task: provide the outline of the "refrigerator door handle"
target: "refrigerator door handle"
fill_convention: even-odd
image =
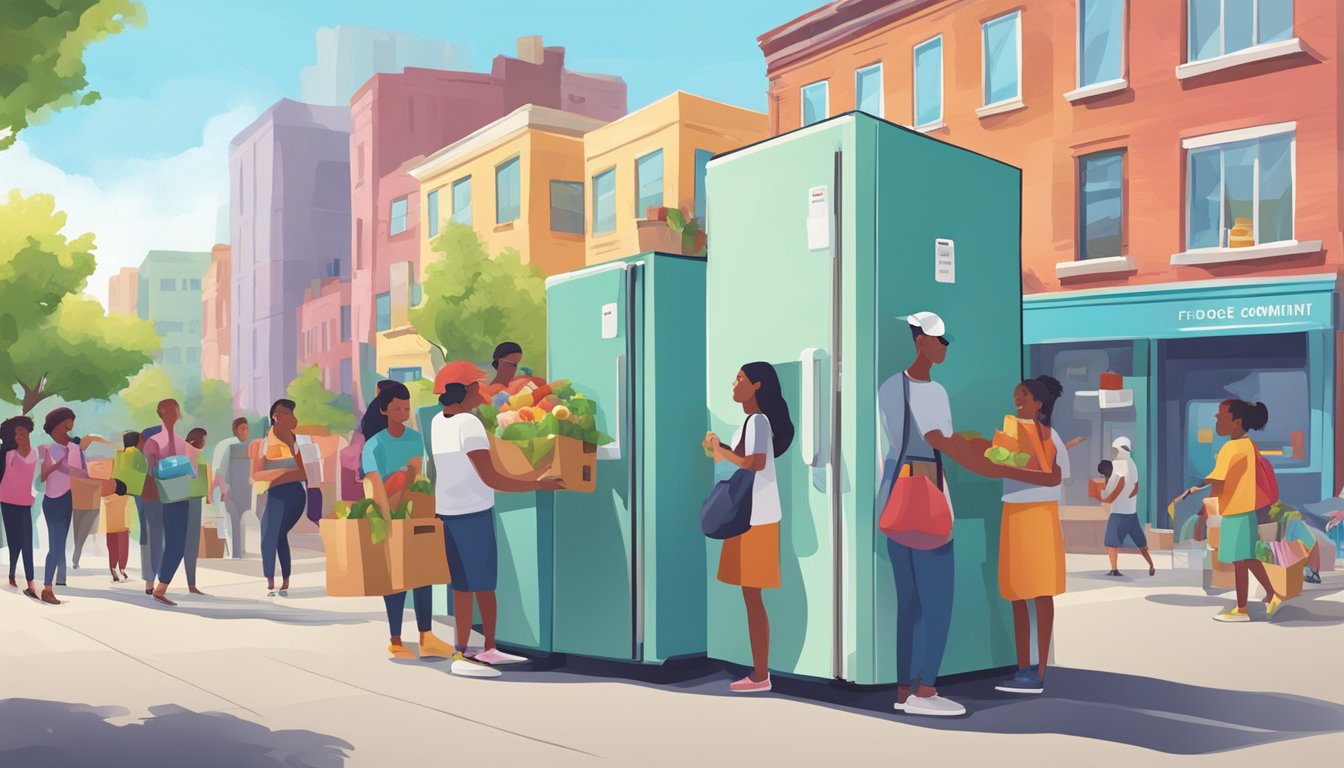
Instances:
[[[826,464],[825,449],[825,442],[822,435],[823,427],[821,420],[823,402],[822,397],[822,366],[825,353],[816,347],[803,350],[800,359],[802,366],[801,399],[802,455],[805,464],[810,467],[822,467]]]
[[[619,460],[622,455],[621,446],[623,434],[624,403],[623,401],[626,383],[626,354],[622,352],[616,356],[616,378],[615,401],[611,411],[613,415],[612,442],[598,447],[597,459],[602,460]]]

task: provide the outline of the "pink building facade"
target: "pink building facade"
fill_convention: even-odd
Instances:
[[[228,244],[216,244],[211,251],[211,264],[202,283],[202,378],[229,381],[231,376],[230,362],[231,348],[231,250]]]
[[[348,394],[353,388],[352,362],[348,352],[351,340],[351,284],[335,278],[314,281],[298,310],[297,364],[299,372],[314,364],[321,368],[323,384],[327,389]]]
[[[363,401],[381,373],[376,370],[374,347],[377,332],[390,325],[390,311],[378,311],[390,305],[391,274],[398,264],[410,262],[412,275],[420,275],[418,226],[419,216],[418,183],[401,169],[409,160],[428,155],[525,104],[536,104],[610,121],[626,114],[626,85],[620,77],[572,73],[564,68],[564,48],[543,46],[540,37],[520,38],[517,57],[497,56],[489,74],[409,68],[399,74],[377,74],[352,97],[350,146],[352,298],[354,399]]]

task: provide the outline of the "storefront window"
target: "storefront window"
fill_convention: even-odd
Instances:
[[[1085,440],[1070,451],[1071,477],[1064,484],[1064,507],[1100,507],[1100,502],[1088,498],[1088,480],[1095,476],[1096,465],[1104,458],[1110,458],[1112,442],[1120,436],[1128,437],[1135,446],[1135,459],[1141,461],[1145,447],[1137,443],[1137,415],[1135,407],[1103,408],[1099,394],[1102,373],[1113,373],[1125,377],[1134,377],[1134,344],[1129,342],[1041,345],[1031,349],[1032,376],[1049,375],[1059,380],[1064,388],[1064,396],[1056,403],[1052,425],[1066,443],[1081,437]]]

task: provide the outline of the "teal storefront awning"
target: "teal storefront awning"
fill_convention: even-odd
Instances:
[[[1164,339],[1188,337],[1286,333],[1335,328],[1336,324],[1335,275],[1301,278],[1232,280],[1177,284],[1134,290],[1074,291],[1023,297],[1023,338],[1026,345],[1143,338]]]

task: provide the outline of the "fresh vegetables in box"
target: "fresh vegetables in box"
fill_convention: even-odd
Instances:
[[[564,477],[567,489],[593,490],[597,446],[610,443],[612,438],[596,430],[597,402],[576,391],[568,380],[558,380],[548,383],[526,382],[512,395],[507,391],[496,394],[490,404],[480,407],[477,411],[487,430],[494,437],[497,449],[518,453],[533,469],[546,468]],[[519,462],[507,461],[500,462],[509,465]]]
[[[1027,441],[1022,439],[1021,432],[1022,420],[1012,416],[1005,416],[1003,429],[995,433],[991,446],[984,454],[987,459],[996,464],[1024,468],[1031,466],[1033,459],[1032,455],[1024,449]]]

